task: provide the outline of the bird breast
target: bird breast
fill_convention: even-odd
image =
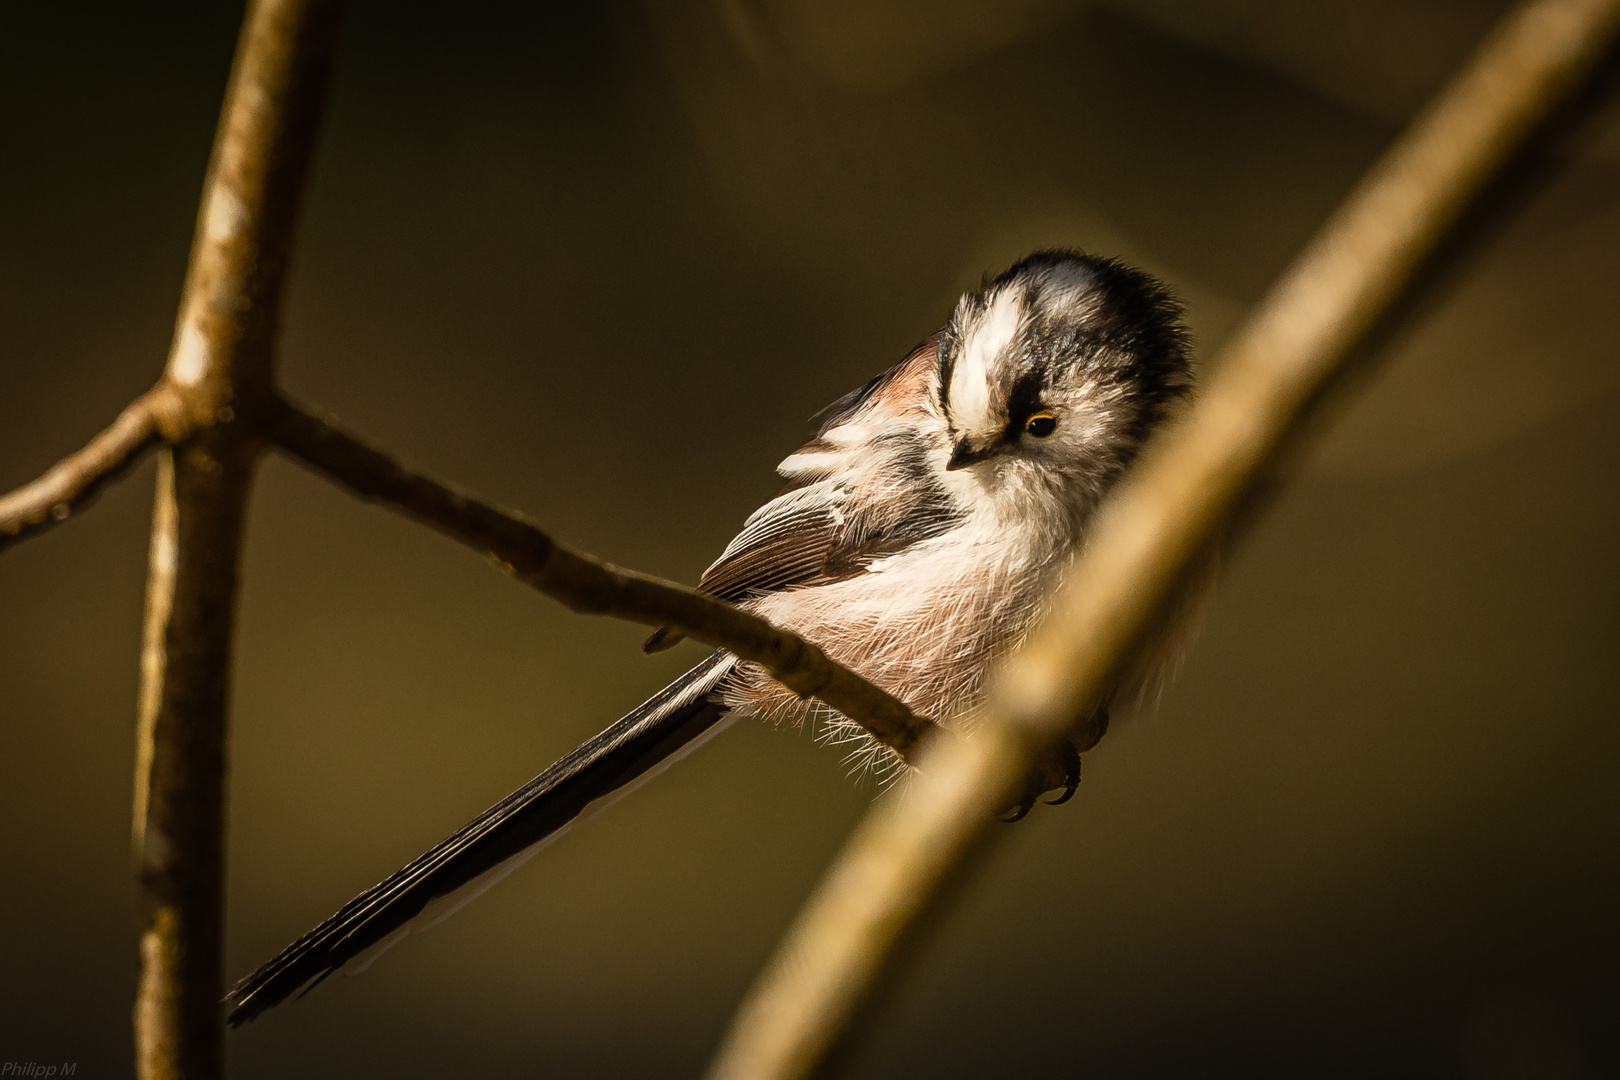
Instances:
[[[818,644],[828,655],[907,703],[915,712],[946,724],[960,723],[980,702],[986,669],[1027,631],[1050,588],[1059,556],[1036,535],[1000,527],[987,518],[962,525],[872,564],[868,572],[837,582],[763,595],[744,604],[761,616]],[[745,665],[727,689],[728,701],[741,711],[791,725],[806,721],[818,706],[795,696],[757,669]]]

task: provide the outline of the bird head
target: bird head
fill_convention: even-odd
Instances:
[[[1059,495],[1070,508],[1091,504],[1135,455],[1149,432],[1192,387],[1187,334],[1181,320],[1181,308],[1165,287],[1148,275],[1109,259],[1067,252],[1044,252],[1029,256],[961,300],[938,340],[937,404],[947,432],[944,469],[971,477],[995,495],[1015,498],[1019,491],[1042,490]]]

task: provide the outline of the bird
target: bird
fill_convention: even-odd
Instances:
[[[946,728],[969,731],[990,670],[1038,621],[1104,498],[1150,436],[1188,401],[1195,384],[1182,306],[1163,282],[1118,260],[1065,249],[1030,254],[960,297],[945,324],[894,365],[821,411],[815,436],[778,465],[786,486],[753,514],[700,580],[698,590],[742,607],[819,645],[829,655]],[[836,737],[860,741],[875,766],[896,763],[853,722],[792,692],[722,649],[712,653],[662,690],[407,865],[364,892],[230,989],[228,1022],[234,1028],[342,969],[359,971],[405,934],[435,924],[496,883],[565,831],[714,736],[737,716],[754,716],[781,724],[820,722]],[[1130,677],[1141,684],[1166,661],[1146,653]],[[661,628],[644,645],[651,652],[672,647],[680,635]],[[1106,700],[1094,718],[1086,750],[1107,724]],[[1061,802],[1079,781],[1076,762]]]

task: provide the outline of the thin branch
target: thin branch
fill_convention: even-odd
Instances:
[[[1213,539],[1325,386],[1413,279],[1415,272],[1530,131],[1610,47],[1620,20],[1620,0],[1529,0],[1507,16],[1467,66],[1365,177],[1211,365],[1216,375],[1186,422],[1157,441],[1106,507],[1046,621],[993,679],[980,736],[929,749],[910,798],[882,803],[859,826],[739,1010],[709,1075],[726,1080],[785,1080],[813,1075],[848,1034],[908,930],[933,903],[1015,784],[1033,745],[1073,725],[1099,697],[1193,560]]]
[[[265,412],[274,403],[274,338],[293,229],[335,42],[336,0],[253,0],[244,17],[203,195],[173,344],[164,378],[171,408],[154,417],[172,448],[162,458],[153,524],[143,649],[133,832],[139,892],[139,958],[134,1015],[136,1074],[142,1080],[212,1080],[222,1069],[222,956],[226,739],[233,633],[244,520]]]
[[[815,697],[857,723],[910,763],[927,743],[951,737],[929,719],[916,716],[904,703],[827,656],[813,643],[725,602],[683,586],[612,565],[557,542],[524,516],[495,507],[406,467],[302,406],[283,399],[268,435],[274,444],[362,498],[390,507],[486,555],[517,578],[579,613],[611,616],[654,626],[666,626],[759,665],[795,693]],[[1028,797],[1063,788],[1068,780],[1069,754],[1055,739],[1042,744],[1026,780]]]
[[[908,760],[939,730],[931,721],[917,716],[901,701],[832,660],[814,644],[727,603],[685,587],[614,566],[560,544],[524,517],[495,507],[409,469],[299,405],[285,403],[271,432],[272,442],[358,496],[388,506],[492,558],[520,580],[578,612],[612,616],[655,626],[665,626],[758,664],[795,693],[816,698],[866,727],[875,737]]]
[[[122,476],[146,451],[160,440],[157,399],[168,392],[162,385],[136,399],[120,413],[113,423],[80,449],[57,463],[34,481],[0,497],[0,550],[64,522],[75,512],[89,505],[105,486]]]

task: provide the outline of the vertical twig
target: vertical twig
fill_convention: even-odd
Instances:
[[[145,1080],[216,1077],[221,1071],[224,792],[230,660],[243,522],[265,414],[273,406],[274,342],[293,225],[324,91],[336,27],[337,3],[326,0],[255,0],[245,14],[205,188],[156,424],[172,448],[163,453],[155,507],[143,649],[133,833],[139,892],[139,973],[134,1015],[137,1075]]]
[[[993,679],[979,737],[941,745],[923,756],[919,781],[907,800],[887,800],[859,826],[740,1008],[709,1075],[726,1080],[785,1080],[813,1075],[866,1012],[863,1007],[908,930],[963,861],[1028,762],[1033,747],[1084,717],[1194,558],[1215,534],[1319,393],[1377,321],[1411,284],[1414,272],[1534,126],[1611,45],[1620,19],[1620,0],[1528,0],[1506,18],[1467,66],[1367,175],[1231,340],[1205,394],[1184,424],[1154,445],[1105,507],[1049,618]]]
[[[213,1077],[220,1074],[220,1014],[223,913],[223,831],[226,719],[232,634],[242,523],[254,463],[248,447],[205,447],[194,441],[161,455],[151,548],[143,655],[134,825],[140,907],[139,973],[134,1018],[139,1078]]]

